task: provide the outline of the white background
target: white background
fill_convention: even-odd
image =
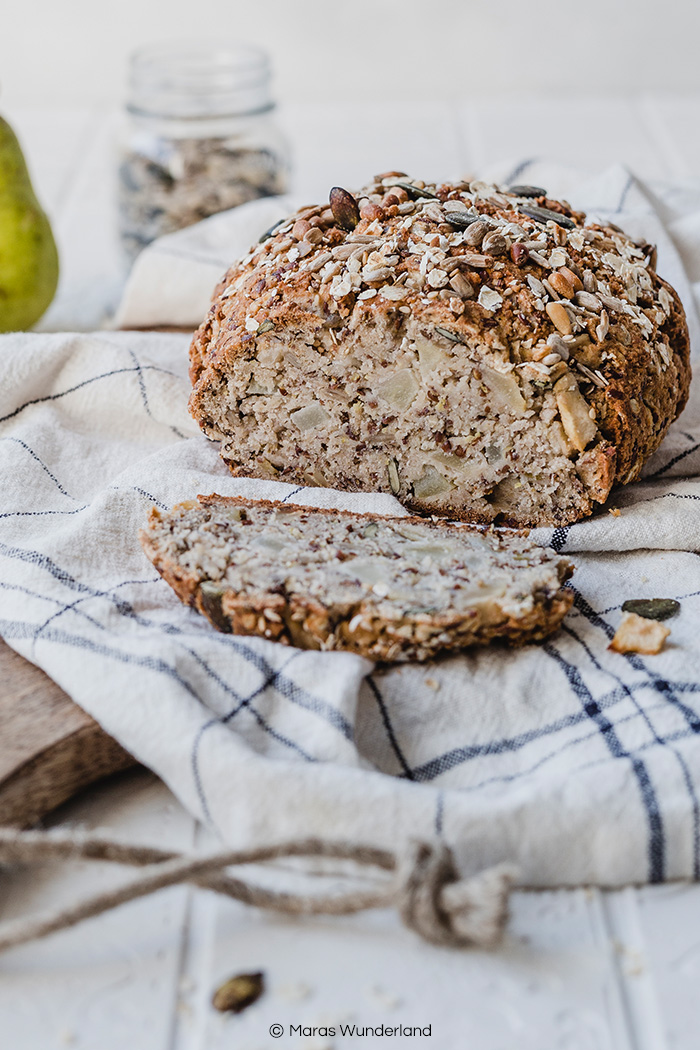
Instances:
[[[279,99],[292,102],[331,100],[384,102],[410,100],[486,100],[500,94],[537,94],[554,102],[571,93],[593,95],[700,90],[700,64],[696,58],[700,29],[700,4],[695,0],[509,0],[209,0],[121,0],[113,5],[94,0],[2,0],[0,7],[0,108],[6,110],[25,105],[115,105],[122,99],[126,58],[132,48],[157,40],[201,37],[242,39],[268,47],[277,70],[276,89]],[[575,130],[583,154],[595,150],[596,127]]]

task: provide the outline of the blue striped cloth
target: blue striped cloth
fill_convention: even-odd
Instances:
[[[465,874],[504,860],[518,864],[522,885],[618,884],[700,877],[700,403],[697,394],[645,471],[644,479],[616,496],[619,518],[605,513],[567,529],[539,530],[538,540],[574,557],[574,607],[560,631],[543,646],[472,651],[435,664],[403,666],[381,673],[359,656],[298,651],[261,640],[221,635],[175,598],[142,553],[136,536],[153,504],[162,507],[210,491],[401,514],[390,495],[350,495],[232,477],[187,414],[186,336],[135,332],[0,336],[0,457],[3,481],[0,514],[0,633],[12,647],[42,668],[134,754],[163,778],[186,806],[234,846],[313,835],[379,845],[438,835],[453,847]],[[518,175],[566,191],[574,204],[595,210],[659,246],[659,269],[680,290],[688,312],[694,346],[699,347],[694,281],[700,281],[700,184],[645,187],[620,168],[576,188],[569,176],[531,162]],[[186,231],[142,263],[141,279],[168,282],[168,255],[179,258],[170,291],[191,266],[194,287],[202,287],[202,265],[214,266],[217,254],[267,221],[269,201],[208,224],[209,259],[202,258],[201,230]],[[673,596],[682,602],[668,645],[658,656],[620,655],[607,650],[626,598]]]

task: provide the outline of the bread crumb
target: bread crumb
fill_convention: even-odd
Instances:
[[[648,655],[657,654],[663,649],[666,639],[671,633],[670,629],[660,622],[639,616],[634,613],[625,613],[621,623],[608,648],[619,653],[635,652]]]
[[[621,516],[621,512],[619,508],[609,508],[609,512],[612,516],[617,517]]]
[[[425,679],[425,684],[428,688],[438,691],[440,688],[440,683],[434,679],[429,677]]]

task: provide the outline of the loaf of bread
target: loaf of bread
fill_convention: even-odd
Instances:
[[[501,638],[515,644],[540,640],[555,630],[571,604],[573,592],[561,586],[573,571],[570,562],[516,534],[413,517],[386,517],[213,495],[181,504],[164,514],[154,507],[141,539],[145,552],[182,601],[200,611],[221,631],[262,637],[302,648],[351,651],[378,661],[426,660],[440,652]]]
[[[516,186],[503,190],[482,182],[430,185],[390,171],[354,195],[336,186],[327,205],[303,208],[273,230],[225,275],[191,347],[192,412],[206,434],[221,443],[221,454],[234,474],[349,490],[391,491],[411,510],[477,522],[522,526],[561,525],[581,519],[607,498],[613,484],[633,481],[686,402],[690,377],[688,333],[680,298],[655,272],[655,249],[631,240],[616,227],[596,225],[538,187]]]

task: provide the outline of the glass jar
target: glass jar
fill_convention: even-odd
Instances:
[[[140,49],[130,58],[127,105],[128,121],[121,152],[119,174],[120,232],[126,251],[132,258],[155,237],[178,230],[213,214],[257,198],[282,193],[286,188],[289,160],[287,143],[275,124],[270,86],[271,72],[267,55],[255,46],[204,43],[164,44]]]

